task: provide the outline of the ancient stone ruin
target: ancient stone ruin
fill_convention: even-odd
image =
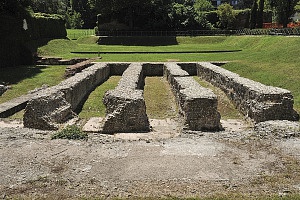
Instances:
[[[256,122],[259,122],[271,120],[288,120],[295,121],[299,120],[299,115],[293,108],[293,97],[290,91],[281,88],[268,86],[262,84],[239,76],[239,75],[207,62],[197,63],[198,76],[210,82],[214,85],[222,89],[233,102],[236,106],[243,114]]]
[[[6,117],[25,108],[24,121],[24,126],[30,128],[53,130],[58,129],[60,124],[65,122],[74,116],[74,111],[81,107],[88,96],[95,88],[107,80],[110,76],[117,75],[122,76],[121,80],[116,88],[106,93],[103,101],[106,106],[106,116],[102,123],[102,132],[110,134],[121,132],[145,132],[150,131],[149,120],[146,113],[146,107],[143,96],[144,80],[145,76],[164,76],[168,81],[177,100],[179,109],[179,113],[182,118],[184,128],[189,130],[204,131],[217,131],[222,130],[220,122],[220,115],[217,110],[217,97],[210,89],[204,88],[195,81],[192,76],[198,76],[210,82],[224,91],[242,113],[247,117],[255,122],[274,120],[299,120],[299,116],[297,112],[293,110],[293,97],[290,91],[283,89],[274,87],[266,86],[262,84],[242,77],[210,63],[93,63],[91,66],[85,69],[55,86],[36,91],[30,94],[15,99],[0,105],[0,117]]]
[[[167,63],[165,67],[164,73],[173,90],[175,96],[178,102],[180,114],[183,116],[185,128],[189,130],[200,131],[217,131],[222,129],[220,122],[221,117],[217,110],[217,96],[209,89],[203,87],[195,81],[193,77],[189,76],[188,72],[182,69],[180,66],[175,63]]]
[[[103,101],[106,107],[106,116],[103,127],[103,133],[128,132],[149,132],[150,128],[149,121],[146,112],[146,107],[143,95],[144,81],[143,69],[141,64],[138,63],[134,64],[130,64],[123,74],[123,75],[117,87],[113,90],[106,92]]]

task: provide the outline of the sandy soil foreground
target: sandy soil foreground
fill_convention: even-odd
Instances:
[[[257,124],[254,128],[242,121],[232,120],[222,121],[225,131],[213,133],[201,132],[180,132],[176,122],[171,120],[152,120],[153,133],[104,135],[97,133],[89,133],[88,141],[60,140],[50,140],[51,132],[23,128],[19,122],[0,121],[0,198],[12,198],[16,197],[58,199],[71,199],[83,197],[99,197],[108,198],[119,197],[123,198],[134,197],[206,197],[214,195],[241,194],[254,196],[275,194],[282,195],[300,192],[300,138],[300,122],[273,121]]]

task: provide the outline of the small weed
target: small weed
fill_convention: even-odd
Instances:
[[[79,127],[78,127],[75,125],[68,125],[67,127],[56,133],[51,136],[51,139],[64,139],[81,140],[86,140],[88,137],[87,133],[82,132]]]

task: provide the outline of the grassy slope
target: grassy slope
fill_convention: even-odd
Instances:
[[[9,100],[27,93],[29,91],[42,86],[44,84],[48,84],[46,85],[52,86],[57,84],[63,80],[63,76],[66,66],[50,66],[46,67],[38,66],[37,67],[33,66],[21,66],[23,67],[13,68],[0,69],[0,82],[10,83],[9,84],[11,88],[0,97],[0,103],[2,103]]]
[[[90,35],[90,37],[82,37],[75,41],[71,40],[52,40],[45,46],[40,48],[39,52],[44,55],[49,55],[67,58],[76,57],[97,57],[97,55],[75,55],[70,53],[70,51],[80,50],[85,51],[95,51],[99,50],[112,51],[163,51],[208,50],[242,50],[241,52],[227,53],[188,54],[124,54],[120,55],[106,54],[100,55],[103,57],[101,61],[166,61],[170,60],[183,61],[234,61],[225,65],[224,67],[243,76],[263,83],[269,85],[285,88],[292,91],[295,99],[295,108],[300,113],[300,73],[298,61],[298,52],[300,41],[300,37],[265,36],[263,37],[239,36],[225,37],[227,36],[205,37],[177,37],[178,45],[162,46],[126,46],[116,45],[102,46],[96,44],[97,38]],[[0,102],[5,101],[5,96],[0,98]],[[5,74],[1,72],[0,77],[5,77]]]
[[[97,57],[97,55],[78,55],[70,54],[70,50],[83,51],[165,51],[217,50],[242,50],[241,52],[227,53],[186,54],[136,54],[132,55],[128,54],[117,55],[111,54],[105,54],[101,55],[104,62],[115,61],[164,61],[172,60],[179,61],[235,61],[224,66],[226,68],[243,76],[263,83],[269,85],[285,88],[292,91],[295,98],[295,108],[300,113],[300,92],[299,88],[300,78],[300,67],[298,63],[299,51],[300,37],[265,36],[261,37],[251,36],[234,36],[230,37],[222,36],[214,37],[177,37],[178,45],[162,46],[133,46],[111,45],[96,45],[96,37],[89,37],[81,38],[77,41],[55,40],[50,42],[50,45],[41,48],[40,51],[47,55],[53,55],[67,57]]]

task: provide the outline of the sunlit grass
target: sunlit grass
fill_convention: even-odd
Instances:
[[[79,117],[87,119],[93,117],[104,117],[106,108],[102,101],[104,95],[106,91],[114,89],[118,84],[119,81],[121,77],[119,76],[111,76],[106,82],[102,84],[93,91],[89,96],[83,107],[81,112],[79,113]]]
[[[218,112],[220,113],[221,117],[223,120],[230,119],[242,119],[243,117],[243,115],[237,110],[233,104],[228,98],[224,92],[220,89],[214,86],[206,81],[203,80],[198,77],[195,76],[194,79],[202,86],[210,89],[217,95],[218,101]]]
[[[10,89],[6,92],[0,97],[0,103],[2,103],[25,94],[29,91],[40,87],[44,85],[52,86],[60,83],[63,79],[63,77],[66,66],[22,66],[24,67],[11,68],[1,69],[0,78],[0,82],[4,82],[10,86]]]
[[[223,67],[240,75],[260,82],[267,85],[281,87],[290,90],[293,94],[295,103],[294,108],[300,113],[300,92],[299,88],[300,78],[300,65],[298,64],[300,37],[270,36],[229,36],[193,37],[176,37],[178,45],[152,46],[133,46],[111,45],[98,45],[94,36],[82,37],[77,41],[69,40],[52,40],[47,45],[40,48],[39,53],[43,55],[67,58],[81,57],[96,58],[96,61],[109,62],[160,62],[175,61],[184,62],[207,61],[232,61]],[[201,53],[183,54],[179,53],[155,54],[101,54],[101,51],[156,51],[160,52],[164,51],[168,52],[173,51],[187,51],[191,51],[195,50],[199,51],[204,50],[243,50],[238,52],[224,53]],[[101,59],[97,59],[98,54],[72,54],[71,51],[91,51],[100,52]]]
[[[176,117],[177,113],[177,108],[174,96],[169,85],[167,81],[164,77],[146,77],[145,81],[144,94],[145,101],[147,110],[147,114],[149,118],[157,119],[170,118]]]

